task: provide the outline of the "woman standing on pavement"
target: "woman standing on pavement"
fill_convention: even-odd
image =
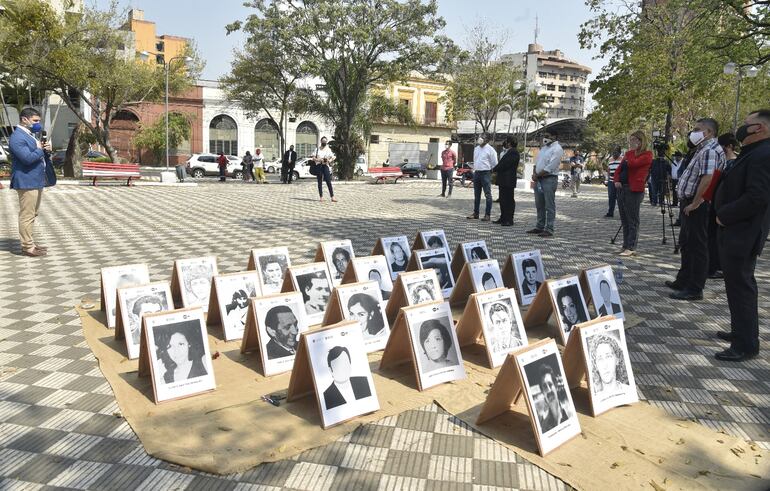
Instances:
[[[246,151],[242,161],[243,172],[244,180],[247,181],[251,180],[254,181],[255,179],[253,171],[254,164],[253,163],[253,158],[250,152]]]
[[[641,131],[636,131],[628,137],[629,149],[614,176],[614,184],[618,193],[618,202],[623,232],[623,247],[619,254],[621,256],[635,256],[639,233],[640,209],[644,196],[645,184],[652,164],[653,156],[652,152],[647,149],[648,145],[646,135]]]
[[[332,203],[337,201],[334,194],[331,177],[331,169],[330,165],[335,161],[336,157],[328,145],[328,140],[326,137],[322,137],[320,143],[313,157],[316,164],[317,170],[316,178],[320,200],[323,203],[323,181],[327,182],[326,183]]]
[[[256,180],[260,183],[267,183],[266,177],[264,171],[264,156],[261,151],[261,149],[257,148],[253,157],[253,165],[255,172],[256,176]]]
[[[219,178],[220,182],[225,182],[226,178],[226,173],[228,161],[227,157],[226,157],[221,151],[217,160],[219,171]]]

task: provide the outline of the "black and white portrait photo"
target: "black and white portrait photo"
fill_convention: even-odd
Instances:
[[[598,317],[612,315],[620,319],[624,319],[624,313],[618,289],[615,281],[613,272],[611,266],[603,266],[603,267],[591,269],[586,271],[589,286],[592,300],[596,313]]]
[[[483,260],[475,262],[469,264],[474,291],[478,293],[503,287],[502,273],[496,260]]]
[[[472,262],[490,259],[490,255],[485,241],[477,241],[473,242],[466,242],[461,245],[466,262]]]
[[[373,281],[340,286],[337,290],[343,313],[343,317],[348,320],[355,320],[359,322],[367,352],[377,351],[384,348],[389,334],[389,327],[386,319],[385,308],[385,303],[380,294],[379,285]]]
[[[156,386],[157,401],[178,398],[215,388],[207,335],[202,309],[197,308],[192,310],[180,310],[159,314],[145,316],[150,344],[151,362]]]
[[[144,264],[133,264],[120,266],[101,268],[101,280],[105,303],[104,310],[107,316],[107,327],[111,329],[115,327],[116,319],[116,303],[117,299],[116,295],[117,289],[148,284],[150,282],[148,266]]]
[[[432,230],[430,231],[426,231],[420,232],[422,239],[426,249],[444,249],[450,262],[451,261],[452,255],[444,230]]]
[[[450,295],[455,283],[451,272],[450,261],[445,249],[437,249],[417,250],[413,252],[417,255],[418,266],[422,269],[432,269],[436,272],[443,295],[447,297]]]
[[[323,242],[321,243],[329,270],[332,276],[331,278],[334,286],[340,284],[344,275],[348,265],[355,256],[352,245],[350,240],[342,240],[344,241]]]
[[[522,305],[529,305],[534,299],[539,288],[545,281],[545,274],[539,249],[515,254],[511,255],[516,275],[516,283],[520,296]]]
[[[411,278],[405,281],[405,285],[407,293],[407,301],[408,305],[412,306],[420,304],[444,299],[440,292],[441,290],[435,277],[424,277],[422,278]]]
[[[325,267],[318,267],[323,263],[314,263],[316,266],[312,268],[307,268],[309,272],[301,272],[297,273],[295,278],[297,290],[302,294],[305,307],[309,322],[311,325],[320,323],[326,310],[331,291],[332,286],[328,276],[328,272]]]
[[[253,303],[259,329],[260,347],[263,357],[265,375],[269,376],[291,370],[299,340],[299,335],[307,330],[309,326],[307,322],[301,295],[297,292],[259,298]]]
[[[208,309],[212,278],[218,274],[217,269],[216,258],[212,257],[202,257],[193,259],[177,260],[176,264],[179,275],[182,303],[185,308],[194,307],[202,307],[205,313]]]
[[[306,334],[306,338],[314,381],[320,404],[324,428],[356,416],[378,410],[379,406],[360,330],[356,324],[347,324]]]
[[[168,283],[164,282],[134,287],[118,289],[118,301],[121,307],[122,321],[128,356],[129,360],[139,358],[141,327],[144,314],[160,312],[169,310],[172,304],[170,288]]]
[[[215,284],[218,296],[219,308],[225,339],[229,341],[242,338],[247,318],[249,299],[258,296],[259,280],[257,272],[240,273],[216,276],[213,280]]]
[[[488,350],[493,367],[501,366],[510,352],[528,344],[527,339],[518,305],[515,299],[515,291],[507,290],[477,297],[481,312],[485,342]]]
[[[572,437],[580,433],[580,428],[556,344],[552,341],[544,346],[535,348],[516,355],[517,362],[525,379],[525,390],[531,410],[536,421],[542,454],[546,453]]]
[[[251,251],[255,261],[255,265],[259,274],[262,295],[267,295],[279,293],[282,286],[284,274],[291,265],[289,257],[288,248],[283,247],[268,249],[258,249]]]
[[[565,279],[551,282],[551,290],[557,310],[557,317],[559,326],[564,334],[565,342],[575,325],[589,321],[587,308],[577,276]]]
[[[395,281],[399,273],[406,271],[409,259],[411,255],[411,251],[408,238],[405,236],[400,236],[396,237],[387,237],[381,239],[383,250],[391,276],[391,280]]]
[[[370,281],[376,281],[379,286],[381,294],[383,300],[388,300],[392,294],[393,284],[385,256],[379,255],[354,259],[352,264],[359,282]]]
[[[605,323],[588,326],[582,330],[582,339],[588,367],[588,377],[595,414],[599,414],[613,407],[637,402],[638,398],[625,339],[623,321],[618,319]]]
[[[458,380],[466,377],[448,302],[438,305],[428,305],[418,308],[405,311],[410,332],[413,348],[416,356],[418,372],[422,391],[426,388],[452,380]]]

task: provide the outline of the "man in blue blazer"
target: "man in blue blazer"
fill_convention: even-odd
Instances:
[[[32,108],[25,108],[20,113],[20,123],[16,128],[9,140],[9,148],[12,162],[11,179],[11,188],[16,189],[19,199],[19,219],[18,224],[22,254],[31,257],[39,257],[47,255],[46,248],[35,244],[33,237],[34,223],[39,211],[44,187],[55,184],[55,175],[50,157],[51,147],[50,142],[43,143],[36,138],[34,134],[42,130],[40,113]]]

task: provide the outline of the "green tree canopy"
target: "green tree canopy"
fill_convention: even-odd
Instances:
[[[156,163],[160,163],[164,161],[166,150],[166,121],[163,115],[150,125],[143,125],[134,137],[133,142],[136,147],[148,150],[152,152],[156,159]],[[175,112],[169,113],[168,128],[168,140],[170,149],[178,148],[180,144],[190,138],[192,118],[190,115]]]

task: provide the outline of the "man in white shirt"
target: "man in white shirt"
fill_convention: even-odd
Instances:
[[[552,131],[544,133],[542,146],[536,160],[536,165],[531,179],[535,184],[535,200],[537,211],[537,222],[535,228],[526,232],[547,238],[553,236],[556,209],[555,202],[555,194],[558,183],[558,173],[564,151],[557,140],[557,136]]]
[[[491,189],[491,169],[497,165],[498,159],[496,151],[489,143],[490,137],[487,134],[479,136],[477,140],[477,145],[474,150],[473,174],[474,190],[474,213],[466,218],[471,219],[479,219],[481,191],[483,189],[486,201],[485,214],[481,221],[489,222],[493,203]]]

